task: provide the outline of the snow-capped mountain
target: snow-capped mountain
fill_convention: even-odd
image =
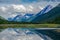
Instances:
[[[30,17],[34,15],[35,14],[30,14],[26,13],[25,15],[18,15],[12,18],[8,18],[9,21],[13,21],[22,22],[20,21],[26,22]]]
[[[29,22],[36,18],[36,17],[46,13],[52,9],[53,7],[50,5],[49,5],[47,6],[42,10],[38,13],[33,16],[33,14],[27,14],[27,12],[24,16],[20,15],[15,16],[12,20],[11,19],[10,17],[9,20],[13,21],[23,22],[21,21],[26,22],[28,21]]]
[[[11,18],[12,17],[8,18],[8,21],[19,21],[17,22],[21,21],[22,17],[22,15],[16,15],[15,17]]]
[[[41,23],[43,20],[45,23],[46,19],[48,22],[48,20],[52,20],[58,16],[59,14],[60,16],[59,11],[56,10],[60,10],[59,7],[60,9],[59,5],[53,8],[53,6],[49,5],[48,5],[38,13],[36,14],[26,14],[22,16],[23,15],[18,15],[13,18],[12,21],[24,22],[28,22]],[[51,13],[50,14],[50,12],[51,12]],[[55,14],[56,14],[56,15],[55,16]],[[54,15],[54,16],[53,17],[53,15]],[[11,19],[11,18],[10,17],[10,19]]]
[[[53,7],[51,5],[47,5],[47,6],[34,16],[29,19],[28,22],[32,21],[34,19],[38,16],[40,16],[50,11]]]
[[[21,15],[16,15],[18,16],[14,17],[12,21],[21,21],[22,17]]]
[[[58,5],[51,10],[46,13],[44,13],[45,11],[42,12],[43,14],[39,15],[38,15],[34,18],[29,21],[35,23],[40,23],[49,22],[53,22],[56,18],[60,17],[60,10],[59,12],[60,8],[60,4]],[[40,13],[38,13],[38,14],[42,13],[40,11]],[[49,8],[48,6],[47,10]],[[45,9],[44,8],[44,10],[45,10]],[[59,20],[59,22],[60,22],[60,21]]]

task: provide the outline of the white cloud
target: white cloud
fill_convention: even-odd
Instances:
[[[14,17],[17,13],[18,14],[17,12],[23,13],[26,12],[26,8],[22,5],[17,5],[11,4],[13,5],[3,5],[1,6],[0,4],[0,16],[2,16],[6,18],[10,17],[10,16]],[[13,14],[13,15],[12,16],[12,14]]]
[[[18,14],[13,14],[9,16],[12,17],[12,18],[16,16]]]
[[[10,17],[12,17],[10,16],[15,17],[17,13],[18,16],[18,14],[31,13],[36,13],[37,12],[39,8],[37,9],[38,8],[34,6],[30,4],[31,5],[24,6],[26,5],[20,5],[22,4],[18,5],[16,4],[12,4],[8,5],[6,4],[4,5],[0,5],[0,16],[2,16],[6,18]],[[36,12],[36,10],[37,10],[37,11]]]
[[[34,7],[31,5],[29,5],[25,8],[27,9],[26,12],[31,13],[33,12]]]
[[[20,12],[26,12],[26,7],[22,5],[13,5],[15,11]]]
[[[6,8],[5,7],[1,7],[1,9],[4,13],[6,10]]]

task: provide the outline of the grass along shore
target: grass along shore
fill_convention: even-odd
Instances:
[[[0,24],[0,29],[9,28],[60,28],[60,24]]]

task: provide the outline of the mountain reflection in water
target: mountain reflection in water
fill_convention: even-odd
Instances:
[[[8,29],[4,29],[4,30],[0,32],[0,40],[59,40],[60,34],[60,33],[58,33],[53,30],[41,30],[30,28],[6,28]]]

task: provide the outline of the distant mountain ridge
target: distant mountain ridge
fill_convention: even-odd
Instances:
[[[37,23],[54,23],[54,20],[57,18],[55,17],[60,17],[60,4],[58,5],[54,8],[48,12],[42,15],[37,16],[37,17],[30,21],[30,22]],[[60,24],[60,21],[58,21],[59,22]],[[57,22],[55,22],[55,23],[56,23]]]
[[[0,16],[0,24],[16,24],[17,23],[18,24],[20,22],[9,21]]]
[[[0,17],[0,23],[57,23],[58,24],[59,23],[60,25],[60,4],[55,7],[53,9],[51,5],[46,6],[45,8],[35,15],[33,14],[26,14],[23,16],[19,15],[15,16],[11,21],[11,18],[8,20],[3,19],[5,18]],[[9,20],[10,20],[10,21],[9,22]]]
[[[5,18],[4,18],[1,16],[0,15],[0,19],[4,19],[5,20]]]
[[[6,20],[4,18],[0,16],[0,24],[6,22]]]
[[[35,14],[30,14],[26,13],[26,14],[22,16],[23,15],[18,15],[13,18],[8,18],[8,21],[13,21],[22,22],[26,22],[30,17],[34,15]]]

